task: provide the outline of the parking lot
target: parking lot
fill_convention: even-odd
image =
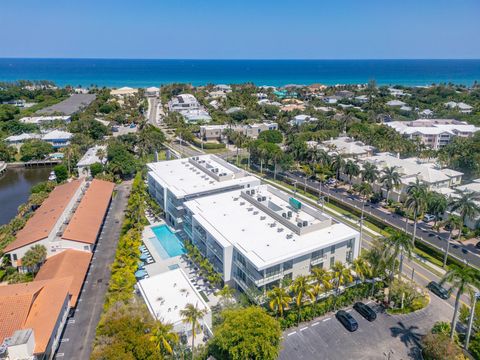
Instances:
[[[377,313],[377,320],[369,322],[353,309],[346,309],[357,321],[359,326],[357,331],[350,333],[335,317],[333,313],[326,316],[290,329],[284,333],[283,349],[278,359],[286,360],[295,359],[312,360],[316,359],[329,360],[362,359],[388,359],[395,360],[416,358],[418,351],[418,344],[422,335],[429,331],[435,321],[450,321],[453,310],[450,305],[432,295],[431,302],[428,307],[415,313],[404,315],[387,315],[380,306],[370,303]]]

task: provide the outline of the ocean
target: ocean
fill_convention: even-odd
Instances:
[[[480,60],[149,60],[117,59],[38,59],[0,58],[0,81],[31,80],[50,80],[61,86],[69,85],[86,87],[94,84],[98,86],[115,87],[127,86],[134,87],[148,87],[175,82],[190,83],[194,85],[202,85],[210,83],[223,83],[227,84],[252,82],[258,85],[282,86],[288,84],[303,84],[320,83],[328,85],[343,84],[364,84],[373,79],[380,85],[400,85],[419,86],[449,82],[471,86],[475,80],[480,81]]]

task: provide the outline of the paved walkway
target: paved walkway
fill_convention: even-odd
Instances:
[[[125,182],[116,187],[116,194],[113,199],[107,214],[105,222],[98,240],[90,268],[83,286],[83,290],[79,297],[78,304],[73,317],[69,318],[61,338],[59,347],[56,354],[56,359],[81,360],[89,359],[91,353],[97,325],[101,315],[111,273],[110,267],[114,259],[123,220],[125,209],[131,189],[131,182]]]

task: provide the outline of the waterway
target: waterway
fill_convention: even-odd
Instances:
[[[27,200],[30,194],[30,190],[32,186],[40,182],[47,180],[51,169],[50,167],[38,167],[34,168],[9,168],[4,174],[0,175],[0,225],[8,223],[17,213],[18,207]]]

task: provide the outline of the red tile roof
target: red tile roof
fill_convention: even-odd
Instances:
[[[23,229],[18,232],[15,240],[4,248],[4,253],[12,252],[11,251],[36,242],[48,237],[58,220],[61,216],[77,190],[83,182],[83,180],[74,180],[70,182],[56,187],[43,202],[41,206],[36,210],[34,214],[27,222]]]
[[[72,281],[70,285],[69,291],[71,295],[71,306],[75,307],[85,278],[87,273],[92,256],[91,252],[69,249],[50,257],[44,263],[35,277],[34,282],[58,278],[72,277]]]
[[[62,239],[76,241],[91,244],[95,243],[110,201],[113,191],[115,185],[111,182],[94,179],[86,192],[63,234]]]
[[[69,289],[72,278],[59,278],[54,280],[42,281],[36,281],[28,283],[0,286],[0,342],[13,335],[16,330],[27,329],[31,328],[34,332],[35,344],[34,353],[44,353],[55,328],[56,323],[63,310],[63,306],[69,295]]]

